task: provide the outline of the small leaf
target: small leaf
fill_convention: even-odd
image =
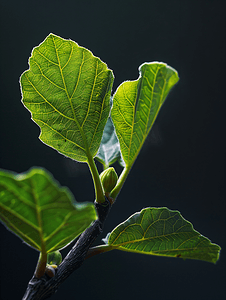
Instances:
[[[100,147],[97,154],[95,158],[103,164],[105,168],[107,168],[115,162],[117,161],[119,162],[121,166],[125,167],[125,164],[122,157],[121,153],[120,146],[115,130],[114,126],[112,122],[111,118],[109,118],[105,126],[101,142]]]
[[[104,128],[108,118],[110,109],[110,96],[113,79],[113,74],[102,61],[85,48],[79,46],[73,41],[63,39],[51,33],[39,46],[33,49],[32,54],[29,60],[30,69],[24,72],[21,77],[21,86],[23,97],[22,101],[26,108],[31,112],[33,120],[40,126],[41,130],[40,139],[46,144],[54,148],[64,155],[81,162],[88,162],[87,156],[95,156],[99,148]]]
[[[133,215],[124,222],[119,225],[113,230],[108,238],[108,245],[112,248],[125,251],[154,255],[173,257],[180,257],[184,259],[196,259],[214,263],[219,259],[220,246],[213,244],[209,240],[193,229],[192,224],[184,219],[178,211],[173,211],[166,208],[147,208]]]
[[[42,169],[35,168],[25,173],[19,175],[0,170],[0,220],[13,232],[32,247],[43,253],[49,253],[60,249],[64,247],[73,240],[91,224],[96,218],[95,206],[91,203],[81,204],[75,203],[71,194],[67,188],[62,188],[54,180],[51,175]]]
[[[111,116],[113,121],[120,144],[123,158],[127,167],[132,165],[136,158],[151,128],[162,105],[172,87],[176,84],[179,79],[176,71],[172,68],[163,63],[154,62],[152,63],[145,63],[141,65],[139,69],[140,73],[139,79],[134,81],[126,81],[119,86],[113,98],[113,107],[111,112]]]

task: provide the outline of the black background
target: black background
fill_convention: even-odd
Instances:
[[[225,202],[224,179],[225,137],[225,55],[226,51],[225,30],[225,0],[177,0],[135,1],[131,0],[111,1],[59,1],[55,0],[23,1],[1,0],[1,49],[0,146],[0,168],[22,173],[33,166],[40,166],[48,169],[61,184],[70,188],[77,201],[92,201],[94,196],[92,182],[87,165],[71,161],[45,145],[38,140],[39,130],[38,126],[30,120],[30,113],[22,106],[19,84],[19,75],[29,67],[27,61],[33,47],[39,45],[50,32],[65,38],[69,38],[89,49],[113,70],[115,76],[114,91],[120,83],[126,80],[135,80],[138,76],[138,66],[144,62],[163,61],[175,68],[179,73],[180,81],[170,94],[160,113],[148,138],[108,218],[102,238],[118,224],[135,212],[147,206],[166,206],[171,209],[178,209],[185,218],[193,223],[194,228],[222,247],[221,257],[216,265],[199,261],[165,258],[114,251],[91,258],[66,281],[52,299],[143,299],[225,299],[225,248]],[[38,253],[24,244],[0,224],[1,236],[1,262],[0,267],[1,283],[0,296],[4,300],[21,298],[32,275],[38,258]]]

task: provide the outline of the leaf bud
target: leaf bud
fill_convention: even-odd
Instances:
[[[61,254],[59,250],[55,251],[50,253],[48,253],[47,258],[47,263],[50,265],[59,265],[61,263],[62,259],[62,258]]]
[[[116,173],[114,168],[112,167],[109,168],[105,170],[100,174],[100,178],[104,189],[105,193],[110,193],[116,185],[118,178],[117,173]]]

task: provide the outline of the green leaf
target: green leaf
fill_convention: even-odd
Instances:
[[[30,69],[24,72],[21,77],[22,101],[26,108],[31,112],[33,120],[40,126],[41,130],[40,139],[46,144],[54,148],[64,155],[81,162],[87,162],[89,156],[95,156],[99,148],[104,128],[108,118],[110,109],[110,96],[113,79],[113,74],[102,61],[86,49],[79,46],[73,41],[63,39],[51,33],[39,46],[33,49],[32,54],[29,60]]]
[[[42,169],[34,168],[26,173],[20,174],[11,173],[1,170],[0,173],[0,220],[13,232],[32,247],[43,253],[49,253],[55,251],[64,247],[74,239],[90,225],[92,221],[96,219],[96,214],[94,205],[90,203],[82,204],[75,203],[71,194],[67,188],[61,188],[52,176]]]
[[[219,259],[220,246],[213,244],[209,240],[193,229],[192,224],[184,219],[178,211],[173,211],[166,208],[147,208],[133,215],[124,222],[119,225],[113,230],[108,238],[108,246],[102,246],[106,247],[105,251],[113,249],[146,254],[173,257],[180,257],[184,259],[196,259],[214,263]]]
[[[113,98],[113,107],[111,113],[112,118],[120,144],[123,158],[127,167],[132,165],[138,154],[151,128],[162,105],[172,87],[176,84],[179,79],[176,70],[163,63],[154,62],[152,63],[145,63],[141,65],[139,69],[140,73],[139,79],[134,81],[126,81],[119,86]]]
[[[107,168],[115,162],[117,161],[119,162],[121,166],[125,167],[125,164],[122,157],[121,153],[120,146],[115,130],[114,126],[112,122],[111,118],[109,118],[105,126],[101,142],[100,147],[97,154],[95,158],[103,164],[105,169]]]

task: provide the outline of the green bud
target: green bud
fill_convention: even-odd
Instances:
[[[100,178],[104,189],[105,193],[110,193],[116,185],[117,181],[118,181],[118,177],[116,172],[115,171],[113,167],[111,167],[105,170],[100,174]]]
[[[47,255],[47,263],[50,265],[59,265],[61,263],[62,259],[62,257],[60,251],[57,250],[57,251],[52,252]]]

